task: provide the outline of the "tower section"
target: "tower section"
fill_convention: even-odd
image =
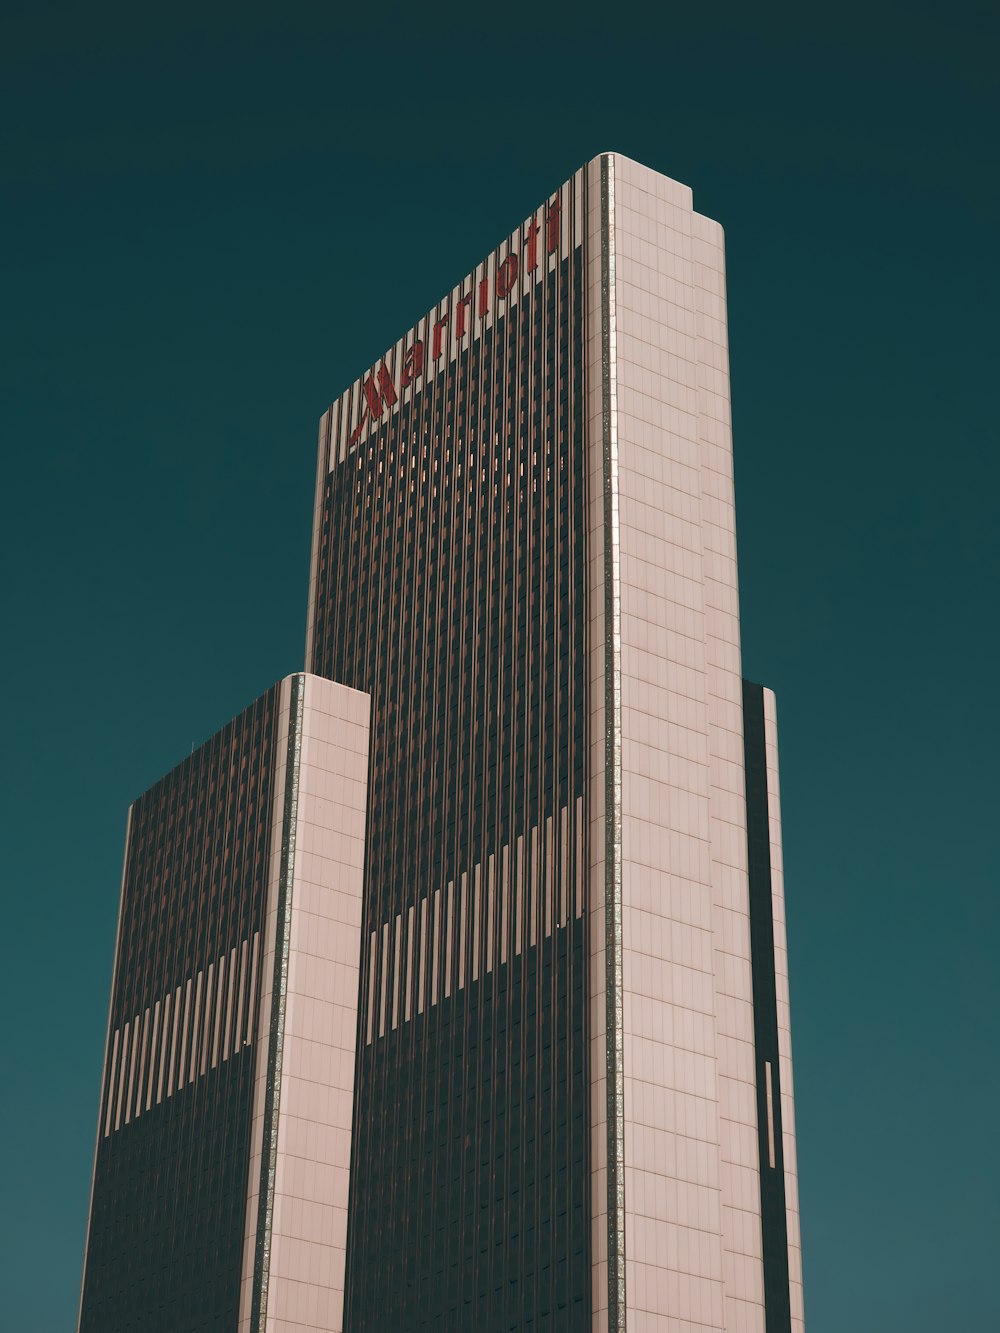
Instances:
[[[280,1322],[342,1329],[368,755],[369,702],[366,695],[299,673],[277,684],[139,798],[130,808],[79,1322],[80,1332],[215,1327],[257,1333]]]
[[[790,1048],[787,1027],[787,972],[777,980],[783,1052],[789,1062],[779,1093],[767,1094],[762,1081],[777,1079],[774,959],[784,968],[783,935],[772,935],[770,871],[761,870],[756,894],[748,870],[754,838],[781,839],[764,802],[763,836],[749,828],[739,616],[723,238],[721,226],[693,210],[691,190],[617,154],[604,154],[587,166],[588,440],[589,909],[593,1313],[595,1329],[691,1328],[779,1333],[802,1324],[796,1224],[792,1250],[785,1240],[785,1194],[794,1198],[794,1153],[774,1155],[760,1109],[784,1104],[790,1124]]]
[[[347,1294],[350,1327],[575,1328],[689,1327],[770,1333],[801,1326],[793,1150],[771,1156],[766,1116],[777,1104],[791,1125],[787,989],[779,926],[762,925],[763,893],[752,894],[722,228],[694,210],[690,189],[610,152],[578,171],[342,395],[321,420],[307,642],[308,669],[371,693],[373,716]]]
[[[577,174],[530,216],[334,404],[321,423],[307,658],[309,669],[370,693],[373,721],[347,1292],[350,1328],[585,1328],[590,1310],[588,955],[584,915],[587,820],[586,505],[584,173]]]

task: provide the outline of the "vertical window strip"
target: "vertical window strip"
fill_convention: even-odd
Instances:
[[[129,1071],[125,1105],[125,1124],[131,1123],[133,1109],[133,1097],[134,1081],[139,1044],[139,1016],[137,1013],[132,1020],[132,1043],[129,1062]]]
[[[539,843],[538,830],[537,826],[531,829],[530,842],[531,868],[529,929],[530,933],[530,944],[533,948],[537,943],[538,888],[539,872]]]
[[[119,1083],[115,1099],[115,1118],[114,1127],[116,1131],[120,1128],[123,1104],[125,1092],[129,1047],[130,1023],[126,1022],[123,1033],[121,1060],[119,1076]]]
[[[449,881],[446,892],[446,901],[444,925],[445,932],[444,949],[445,974],[444,979],[444,998],[449,998],[451,993],[451,978],[453,945],[454,881]]]
[[[473,906],[472,939],[472,982],[478,982],[479,976],[481,909],[481,867],[478,863],[475,868],[474,879]],[[490,854],[488,876],[492,877],[493,854]]]
[[[213,961],[208,966],[205,985],[205,998],[203,1020],[203,1030],[201,1042],[201,1052],[200,1075],[204,1076],[208,1069],[211,1053],[215,966]]]
[[[144,1089],[149,1033],[150,1008],[146,1008],[143,1019],[138,1075],[136,1082],[136,1093],[134,1114],[137,1118],[141,1113],[144,1100]]]
[[[431,1007],[437,1004],[440,922],[441,910],[440,905],[441,889],[435,889],[434,894],[432,926],[431,973]]]
[[[176,1066],[178,1026],[181,1000],[181,986],[178,986],[172,995],[172,1019],[169,1063],[167,1072],[166,1089],[167,1098],[171,1098],[174,1089]]]
[[[412,903],[407,910],[407,935],[405,987],[404,992],[405,998],[405,1021],[410,1021],[412,1013],[412,970],[415,909]]]
[[[458,977],[457,986],[459,990],[464,989],[465,979],[466,947],[466,911],[467,889],[467,873],[463,870],[460,882],[459,935],[458,954]]]
[[[499,960],[500,964],[506,964],[508,960],[508,944],[510,932],[511,912],[510,908],[511,892],[511,883],[508,846],[504,845],[501,855],[501,892],[500,915],[500,935]]]
[[[766,1107],[767,1113],[767,1130],[769,1165],[772,1170],[776,1167],[773,1102],[772,1079],[772,1067],[770,1061],[765,1061],[765,1068]]]
[[[545,829],[545,928],[544,933],[546,938],[550,937],[552,932],[553,910],[554,860],[553,825],[552,815],[546,816]]]
[[[193,1082],[200,1072],[201,1043],[202,1033],[201,1012],[204,977],[204,973],[201,969],[197,975],[195,987],[195,999],[192,1023],[191,1052],[188,1074],[188,1083]]]
[[[161,1047],[160,1051],[156,1103],[160,1104],[162,1100],[167,1068],[168,1050],[168,1035],[171,1017],[171,995],[169,994],[164,998],[163,1011],[163,1024],[161,1034]]]
[[[153,1008],[153,1017],[150,1047],[149,1069],[147,1087],[145,1107],[147,1111],[151,1109],[154,1083],[157,1066],[157,1043],[159,1032],[161,1001],[157,1000]]]
[[[379,999],[379,1036],[384,1038],[386,1029],[386,1016],[389,961],[388,936],[389,927],[387,921],[382,927],[381,958],[381,981]]]
[[[237,1054],[241,1051],[243,1044],[244,1022],[248,945],[247,940],[243,940],[240,949],[240,965],[236,1019],[233,1046],[233,1053]]]
[[[373,1039],[374,1005],[374,1000],[376,969],[376,932],[372,931],[370,936],[368,989],[367,1002],[366,1037],[366,1044],[370,1045]]]
[[[247,1017],[244,1041],[246,1045],[252,1044],[255,1029],[254,1025],[257,994],[257,980],[259,960],[260,932],[256,931],[253,937],[250,974],[249,991],[247,1005]]]
[[[418,978],[418,1014],[422,1014],[424,1010],[425,992],[426,931],[427,927],[427,899],[423,898],[420,904],[420,932]]]
[[[223,1010],[223,1000],[225,981],[225,954],[219,957],[217,972],[212,1057],[212,1068],[217,1067]]]
[[[515,955],[519,955],[522,951],[522,943],[524,931],[524,836],[519,834],[517,839],[515,872],[516,882],[516,892],[514,926],[515,932]],[[507,851],[506,845],[504,851],[505,855]]]
[[[231,1049],[231,1043],[234,1003],[235,978],[236,970],[236,947],[234,946],[230,952],[228,963],[228,977],[224,1032],[222,1048],[222,1061],[227,1060]]]
[[[114,1033],[111,1056],[107,1077],[105,1093],[106,1099],[104,1138],[108,1137],[111,1131],[111,1123],[115,1097],[115,1078],[117,1070],[120,1036],[120,1030],[116,1029]]]
[[[568,875],[569,871],[568,856],[568,812],[567,807],[563,806],[560,811],[560,854],[559,858],[560,872],[559,916],[558,925],[564,928],[567,924],[568,906]]]
[[[398,913],[395,919],[394,932],[392,1008],[391,1019],[391,1026],[393,1030],[397,1030],[399,1018],[401,949],[401,937],[402,917]]]
[[[487,940],[486,963],[486,975],[493,970],[494,944],[495,896],[495,863],[494,858],[491,854],[489,865],[487,902]]]
[[[577,797],[575,815],[575,882],[576,902],[575,911],[577,919],[582,918],[583,912],[584,865],[583,846],[583,797]]]
[[[192,983],[190,977],[184,986],[185,995],[181,1033],[180,1057],[177,1074],[177,1086],[178,1090],[184,1086],[185,1080],[188,1036],[189,1032],[189,1019],[190,1015]]]

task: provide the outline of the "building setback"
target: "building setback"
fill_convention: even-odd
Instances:
[[[774,695],[741,677],[722,228],[693,211],[690,190],[614,153],[579,170],[337,400],[321,420],[304,674],[284,681],[137,802],[130,814],[80,1329],[562,1330],[798,1333],[803,1323]]]

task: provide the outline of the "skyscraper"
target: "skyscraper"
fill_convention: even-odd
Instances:
[[[321,420],[307,626],[306,670],[259,701],[272,729],[244,815],[243,861],[224,860],[234,798],[232,762],[207,778],[193,758],[160,786],[184,799],[146,794],[131,815],[80,1327],[331,1329],[797,1330],[803,1328],[774,697],[741,677],[722,228],[693,211],[690,190],[614,153],[579,170],[341,396]],[[235,983],[236,1026],[217,1065],[208,994],[220,1010],[224,968]],[[154,1101],[150,1030],[158,1024],[170,1103]],[[155,1194],[142,1164],[168,1150],[172,1182]],[[160,844],[188,846],[200,817],[199,870]],[[313,787],[288,783],[295,734]],[[297,819],[314,842],[281,870]],[[148,1225],[169,1254],[133,1240]],[[248,838],[271,878],[247,868]],[[310,729],[309,701],[320,699],[325,722]],[[282,805],[293,785],[302,815]]]

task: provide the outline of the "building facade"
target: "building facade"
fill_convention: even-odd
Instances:
[[[300,674],[277,684],[135,802],[129,812],[115,964],[79,1323],[80,1330],[142,1329],[143,1333],[284,1327],[286,1311],[307,1306],[313,1328],[337,1328],[343,1303],[368,758],[369,699],[332,682]],[[315,1269],[323,1283],[306,1280]]]
[[[229,870],[212,860],[222,824],[204,827],[201,878],[161,853],[164,797],[143,797],[131,814],[81,1327],[131,1327],[87,1311],[126,1308],[132,1287],[168,1290],[172,1263],[121,1262],[130,1216],[143,1207],[179,1253],[197,1250],[204,1217],[150,1192],[138,1143],[143,1117],[160,1144],[178,1104],[121,1120],[139,1101],[129,1050],[142,1062],[161,986],[187,1031],[189,1001],[207,1031],[195,963],[247,947],[243,1040],[244,1082],[199,1123],[234,1125],[226,1197],[229,1249],[186,1268],[194,1301],[218,1300],[218,1324],[190,1319],[150,1326],[266,1329],[648,1330],[780,1333],[803,1328],[774,698],[741,672],[722,228],[694,211],[690,190],[616,154],[603,154],[576,173],[344,393],[321,419],[304,675],[282,685],[270,707],[279,720],[292,693],[365,703],[364,740],[351,740],[353,861],[309,862],[314,881],[351,900],[350,923],[334,915],[321,932],[337,956],[337,1123],[291,1113],[279,1057],[292,1004],[279,1022],[280,953],[262,925],[265,903],[282,903],[280,867],[263,888],[243,874],[239,940],[206,935],[181,966],[158,941],[165,895],[226,896]],[[178,1172],[215,1170],[198,1130],[174,1145]],[[255,789],[254,828],[286,789],[273,775]],[[341,807],[314,817],[324,837],[343,836]],[[319,1009],[310,1013],[309,1041],[334,1040]],[[287,842],[271,814],[265,860]],[[182,1050],[181,1067],[205,1064],[205,1045]],[[286,1167],[298,1210],[278,1186]],[[200,906],[199,931],[222,909]],[[146,907],[130,906],[145,875]]]

